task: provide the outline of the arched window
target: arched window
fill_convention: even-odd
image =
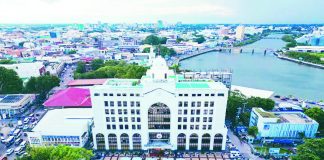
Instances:
[[[141,135],[137,133],[136,132],[133,136],[133,150],[141,150]]]
[[[148,128],[151,129],[170,129],[170,109],[165,104],[161,103],[155,103],[149,108],[148,113]]]
[[[99,133],[96,134],[97,149],[98,150],[105,150],[105,139],[103,134]]]
[[[222,149],[223,135],[221,134],[216,134],[214,138],[213,150],[216,151],[221,151]]]
[[[109,134],[108,136],[108,140],[109,150],[117,150],[117,136],[114,134]]]
[[[192,134],[190,135],[189,144],[189,150],[198,150],[198,135],[196,134]]]
[[[121,142],[121,149],[124,150],[129,150],[129,136],[127,134],[123,133],[120,138]]]
[[[180,150],[185,150],[186,148],[186,135],[182,133],[178,135],[177,140],[177,149]]]
[[[210,149],[210,145],[211,137],[210,135],[206,133],[206,135],[205,133],[202,137],[201,150],[209,150]]]

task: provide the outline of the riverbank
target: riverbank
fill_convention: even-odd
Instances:
[[[274,52],[274,55],[278,58],[280,59],[289,61],[294,62],[296,63],[305,65],[321,69],[324,69],[324,66],[322,65],[313,63],[300,60],[291,58],[288,57],[276,52]]]

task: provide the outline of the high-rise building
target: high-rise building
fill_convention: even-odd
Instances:
[[[220,82],[216,82],[210,79],[185,79],[183,75],[176,75],[174,71],[169,69],[167,63],[162,57],[159,56],[153,59],[151,67],[141,79],[109,79],[102,85],[97,85],[90,88],[91,94],[92,105],[94,112],[94,126],[92,130],[94,142],[94,148],[100,150],[146,150],[157,149],[186,150],[211,150],[220,151],[225,149],[227,130],[225,123],[225,117],[228,93],[226,86]]]
[[[243,40],[244,38],[245,31],[245,27],[241,25],[237,27],[236,30],[236,35],[235,33],[236,40]]]

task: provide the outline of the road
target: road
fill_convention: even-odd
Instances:
[[[240,141],[238,137],[234,135],[232,131],[230,130],[228,130],[228,134],[226,134],[230,137],[229,138],[232,142],[230,143],[233,143],[238,149],[243,156],[248,158],[252,160],[261,160],[263,159],[256,156],[254,154],[253,155],[251,149],[249,145],[243,141]]]
[[[70,66],[66,66],[63,70],[61,76],[59,77],[61,81],[60,82],[60,86],[56,87],[52,89],[51,93],[54,93],[58,91],[66,88],[68,83],[72,80],[74,79],[73,76],[74,71],[76,66],[74,65],[68,65]]]

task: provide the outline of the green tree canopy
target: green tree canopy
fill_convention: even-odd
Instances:
[[[93,60],[92,60],[91,64],[92,70],[96,70],[103,66],[104,64],[104,60],[100,59],[95,59]]]
[[[321,108],[317,107],[312,107],[314,108],[307,109],[305,112],[305,114],[319,123],[319,129],[322,135],[323,133],[321,132],[324,132],[324,112]]]
[[[21,158],[19,159],[21,160],[90,160],[93,155],[92,151],[91,150],[87,150],[83,148],[77,148],[68,146],[60,145],[56,147],[52,146],[46,147],[29,147],[27,150],[28,155]]]
[[[167,38],[165,37],[161,37],[160,40],[160,44],[166,44]]]
[[[224,36],[223,39],[224,40],[228,40],[230,38],[228,36]]]
[[[150,47],[147,47],[143,49],[142,53],[150,53]]]
[[[84,62],[80,61],[77,63],[76,71],[74,72],[81,73],[85,73],[86,71],[85,65],[86,65]]]
[[[26,85],[25,89],[26,93],[30,93],[39,94],[40,98],[38,99],[43,100],[45,99],[48,92],[53,88],[57,86],[59,86],[60,80],[58,77],[50,75],[45,75],[43,76],[35,77],[31,77],[30,79],[26,84]]]
[[[158,45],[155,50],[156,53],[161,55],[162,57],[169,56],[169,57],[175,55],[176,53],[174,49],[173,48],[169,48],[161,45]]]
[[[183,41],[184,41],[184,39],[180,37],[179,36],[176,40],[177,43],[179,43]]]
[[[206,41],[205,37],[201,35],[197,35],[197,36],[198,37],[193,40],[198,43],[199,44],[200,44]]]
[[[157,45],[161,44],[160,38],[154,35],[150,35],[146,37],[144,41],[144,44]]]
[[[297,147],[297,152],[296,156],[294,156],[293,155],[292,160],[323,160],[324,158],[324,138],[319,138],[321,139],[309,139],[305,140],[305,143],[298,146]]]
[[[76,50],[71,50],[67,53],[70,54],[75,54],[76,52]]]
[[[0,94],[8,94],[21,93],[21,92],[23,89],[23,82],[19,77],[15,71],[11,69],[6,69],[5,67],[1,67],[0,65]]]
[[[275,105],[275,103],[272,99],[266,98],[255,97],[251,97],[247,99],[247,106],[252,107],[250,108],[256,107],[260,107],[267,111],[269,111],[273,109]]]
[[[16,62],[8,59],[2,59],[4,60],[0,60],[0,64],[14,64]]]
[[[258,128],[256,126],[252,126],[248,128],[248,135],[250,135],[254,137],[256,137],[258,133]]]

